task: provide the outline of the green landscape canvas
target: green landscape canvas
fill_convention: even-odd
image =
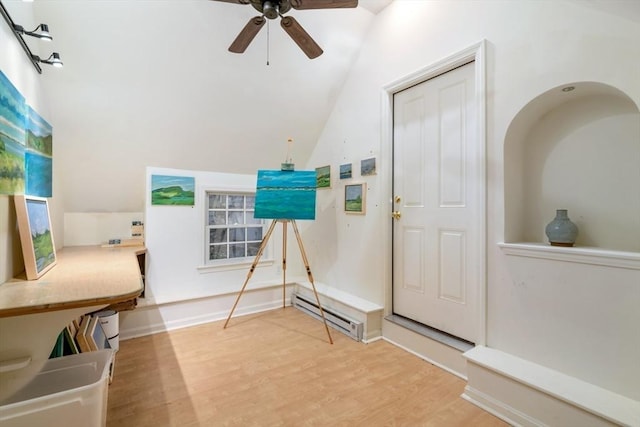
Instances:
[[[52,126],[28,105],[27,109],[26,136],[25,167],[26,185],[25,193],[33,196],[44,197],[52,197],[52,173],[53,147]]]
[[[37,272],[40,273],[47,267],[56,261],[55,253],[51,231],[51,226],[49,220],[49,216],[48,207],[45,200],[39,200],[27,199],[26,204],[30,229],[31,239],[32,239]]]
[[[195,177],[159,175],[151,175],[151,205],[172,205],[193,206],[195,201],[194,197],[195,193]]]
[[[22,194],[25,190],[25,131],[27,116],[27,109],[24,98],[3,73],[0,70],[0,119],[0,164],[0,194]]]

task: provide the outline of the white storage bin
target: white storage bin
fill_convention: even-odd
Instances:
[[[94,315],[98,317],[100,322],[102,326],[107,339],[112,349],[117,352],[119,348],[119,313],[113,310],[105,310],[94,314]]]
[[[102,350],[61,357],[48,360],[36,377],[23,388],[0,404],[0,427],[68,427],[72,426],[95,427],[102,427],[106,425],[109,372],[113,358],[113,349]]]

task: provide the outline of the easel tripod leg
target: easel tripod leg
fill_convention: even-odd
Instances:
[[[226,321],[223,327],[224,330],[226,328],[247,285],[261,257],[269,239],[275,227],[277,221],[275,219],[270,226],[262,241],[261,245],[259,249],[247,275],[246,279],[238,295]]]
[[[302,240],[297,227],[295,220],[290,220],[300,249],[301,254],[306,270],[308,278],[312,286],[313,291],[324,323],[325,329],[329,339],[329,343],[333,344],[333,342],[322,307],[317,292],[312,274],[310,268],[308,260],[303,246]]]
[[[282,220],[283,233],[282,256],[282,262],[283,280],[282,293],[283,299],[282,306],[283,310],[285,308],[286,292],[286,265],[287,243],[287,220]]]

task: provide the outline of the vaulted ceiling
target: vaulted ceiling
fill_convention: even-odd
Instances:
[[[3,0],[16,22],[28,29],[46,22],[54,39],[51,44],[32,39],[26,40],[35,53],[45,58],[53,51],[59,52],[65,67],[59,71],[43,64],[42,80],[48,99],[55,100],[52,115],[58,131],[57,138],[70,138],[59,131],[85,126],[104,127],[108,123],[109,140],[155,138],[148,130],[136,136],[136,121],[154,121],[154,124],[140,123],[139,129],[155,128],[159,134],[175,133],[176,138],[202,138],[203,134],[210,135],[212,144],[222,140],[234,144],[242,140],[242,150],[258,153],[265,143],[282,143],[290,136],[295,138],[301,147],[311,148],[317,139],[373,19],[392,0],[361,0],[356,9],[294,10],[289,11],[322,48],[325,54],[313,60],[308,59],[274,19],[264,27],[243,54],[230,53],[227,48],[247,22],[259,13],[250,6],[207,0],[156,1],[68,0],[24,2],[19,0]],[[193,133],[194,123],[202,129]]]

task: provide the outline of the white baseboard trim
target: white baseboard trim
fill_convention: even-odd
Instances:
[[[442,369],[462,379],[467,380],[461,373],[454,370],[450,368],[444,364],[438,362],[432,359],[428,356],[422,353],[412,350],[412,349],[392,340],[386,337],[383,337],[384,340],[395,346],[424,360],[429,363]]]
[[[120,312],[120,339],[124,340],[222,320],[227,318],[238,294],[228,294],[202,298],[152,305],[139,306],[134,310]],[[266,288],[244,292],[233,314],[232,322],[235,317],[281,308],[283,304],[282,297],[282,288],[280,286],[273,288]],[[290,296],[285,299],[285,306],[290,306]],[[288,286],[286,292],[290,295],[291,290]]]
[[[463,354],[467,361],[468,384],[462,397],[512,424],[533,427],[550,425],[601,426],[640,426],[640,402],[615,393],[579,379],[495,349],[479,346]]]
[[[461,397],[466,400],[506,422],[510,425],[515,427],[532,426],[545,426],[536,420],[500,401],[467,385]]]
[[[383,336],[384,340],[450,373],[462,379],[467,380],[466,369],[466,362],[462,355],[462,352],[449,346],[396,324],[383,318]]]

